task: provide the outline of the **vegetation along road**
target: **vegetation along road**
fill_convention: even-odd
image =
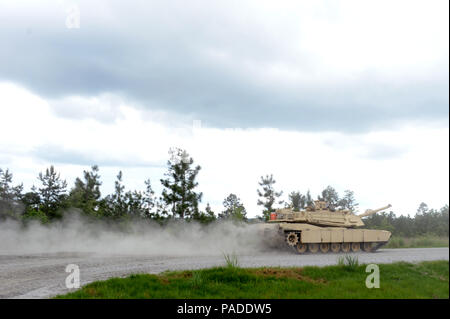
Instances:
[[[66,278],[69,274],[65,272],[67,264],[75,264],[79,266],[81,285],[94,281],[115,277],[120,277],[138,273],[158,273],[168,270],[176,270],[197,269],[225,265],[225,260],[221,254],[206,256],[182,256],[130,255],[104,255],[84,253],[55,253],[51,254],[38,254],[20,255],[6,254],[0,255],[0,298],[45,298],[69,292],[65,284]],[[237,256],[240,267],[253,267],[276,266],[286,267],[314,265],[320,266],[331,265],[336,265],[341,254],[332,254],[298,255],[287,252],[268,252]],[[449,260],[449,248],[440,248],[381,249],[374,253],[357,253],[352,255],[357,256],[360,264],[377,263],[390,263],[399,261],[416,262],[430,260]]]

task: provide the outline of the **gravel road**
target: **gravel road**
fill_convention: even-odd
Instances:
[[[54,254],[0,255],[0,298],[46,298],[70,291],[65,286],[65,280],[68,275],[65,271],[67,264],[74,264],[79,265],[81,285],[98,280],[102,280],[112,277],[122,277],[132,273],[157,273],[168,270],[197,269],[225,264],[222,256],[194,256],[184,257],[171,256],[119,255],[102,255],[86,253],[52,253]],[[251,255],[238,255],[240,265],[244,267],[277,266],[334,265],[340,255],[334,254],[299,255],[288,252],[268,252]],[[413,249],[381,249],[374,253],[357,253],[360,263],[389,263],[399,261],[415,262],[429,260],[449,260],[449,248],[415,248]]]

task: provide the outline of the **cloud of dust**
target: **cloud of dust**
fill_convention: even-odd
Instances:
[[[0,222],[0,254],[23,254],[69,252],[89,252],[101,254],[131,254],[172,256],[200,255],[221,255],[225,253],[248,254],[259,252],[266,249],[258,225],[236,224],[225,221],[218,221],[205,226],[194,222],[174,221],[162,226],[150,221],[139,221],[131,222],[122,230],[116,225],[102,221],[92,221],[73,212],[67,215],[60,221],[46,226],[36,222],[24,226],[19,222],[11,220]]]

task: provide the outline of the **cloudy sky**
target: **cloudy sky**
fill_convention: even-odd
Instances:
[[[341,192],[352,189],[363,210],[391,203],[396,214],[413,214],[422,200],[436,209],[449,202],[449,2],[445,0],[421,1],[229,1],[12,1],[0,0],[0,167],[12,170],[15,183],[23,182],[26,189],[37,183],[37,174],[53,163],[70,184],[91,165],[99,164],[104,194],[111,192],[117,171],[123,170],[125,184],[131,189],[144,189],[144,179],[150,178],[157,193],[161,191],[159,180],[165,172],[169,147],[185,147],[202,169],[199,175],[199,190],[216,211],[220,211],[223,199],[232,191],[242,199],[251,217],[260,214],[256,192],[259,176],[272,173],[285,196],[293,190],[310,191],[315,196],[329,184]]]

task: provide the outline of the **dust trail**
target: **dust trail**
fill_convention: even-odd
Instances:
[[[71,212],[61,221],[46,225],[35,223],[30,224],[25,227],[16,221],[8,220],[0,223],[0,254],[22,254],[72,252],[90,252],[104,254],[129,254],[160,255],[164,256],[209,255],[213,256],[234,252],[238,254],[245,254],[258,252],[265,248],[261,240],[257,225],[237,225],[230,222],[215,222],[206,226],[193,222],[173,221],[162,227],[156,223],[139,221],[131,222],[126,225],[125,229],[119,230],[117,226],[98,221],[93,221]]]

